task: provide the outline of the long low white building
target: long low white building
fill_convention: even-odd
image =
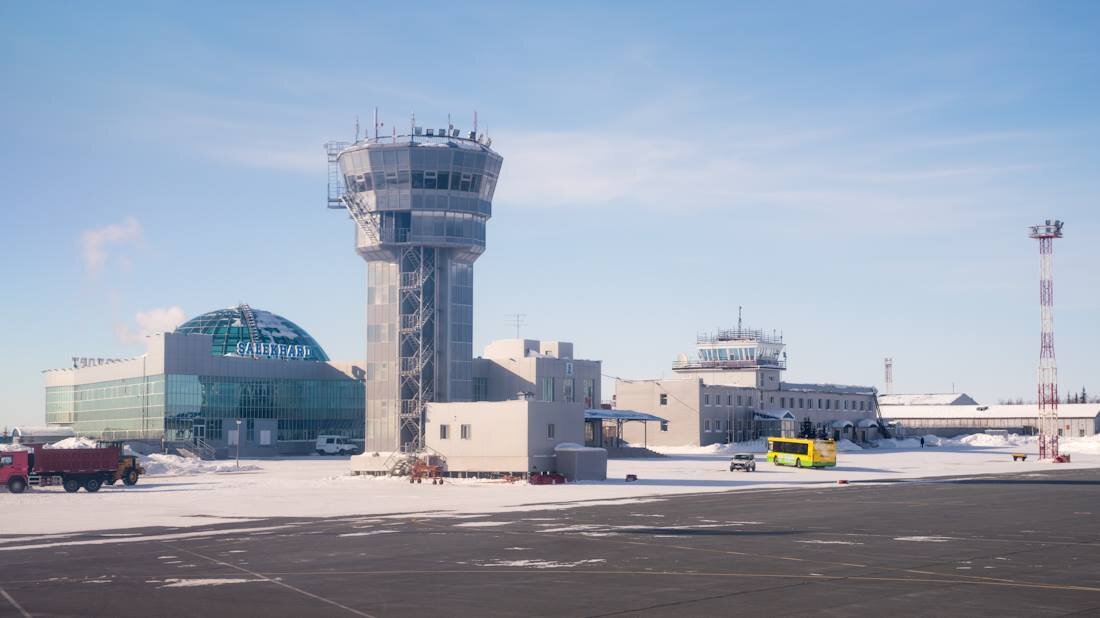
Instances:
[[[1019,405],[880,405],[881,414],[884,419],[898,424],[906,435],[916,435],[931,434],[946,437],[995,429],[1024,434],[1036,434],[1038,425],[1038,407],[1034,404]],[[1100,433],[1100,403],[1085,404],[1065,404],[1058,407],[1059,435],[1063,437],[1085,437]]]

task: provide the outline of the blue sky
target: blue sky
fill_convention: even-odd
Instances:
[[[469,125],[474,108],[505,160],[484,256],[476,263],[475,348],[511,333],[506,314],[527,313],[524,336],[573,340],[579,356],[601,359],[609,376],[666,376],[676,353],[691,351],[696,332],[735,324],[739,305],[750,325],[783,331],[789,347],[788,380],[881,385],[883,356],[893,356],[897,391],[967,391],[982,401],[1033,396],[1038,348],[1038,252],[1025,227],[1054,216],[1066,220],[1066,239],[1056,242],[1056,339],[1062,387],[1097,391],[1100,236],[1100,5],[1091,2],[895,3],[470,3],[324,3],[238,3],[112,5],[0,3],[0,112],[5,120],[0,149],[0,260],[8,341],[0,362],[0,425],[43,420],[41,369],[65,366],[69,357],[140,355],[142,330],[242,301],[286,316],[309,330],[335,359],[363,356],[365,267],[352,249],[352,222],[325,207],[324,141],[351,137],[357,114],[365,125],[377,105],[387,126],[407,126],[410,111],[426,126]]]

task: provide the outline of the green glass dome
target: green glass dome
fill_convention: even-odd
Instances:
[[[306,360],[325,361],[330,359],[319,344],[303,329],[286,318],[270,312],[254,309],[244,303],[235,307],[208,312],[191,319],[178,327],[175,332],[213,335],[212,354],[216,356],[226,355],[256,357],[271,357]]]

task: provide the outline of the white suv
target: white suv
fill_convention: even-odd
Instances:
[[[359,454],[360,450],[355,444],[344,437],[332,435],[319,435],[316,440],[315,449],[319,455],[352,455]]]

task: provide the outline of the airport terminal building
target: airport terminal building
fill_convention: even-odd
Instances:
[[[74,358],[71,367],[44,371],[47,423],[71,427],[76,433],[100,439],[157,442],[200,450],[203,456],[225,456],[239,448],[242,455],[255,456],[311,452],[318,434],[337,434],[359,442],[363,439],[365,396],[363,363],[332,362],[318,343],[303,329],[281,316],[242,305],[206,313],[184,323],[173,332],[150,335],[146,354],[128,359]]]
[[[876,391],[873,387],[815,383],[795,383],[782,381],[781,374],[786,368],[785,345],[781,336],[739,326],[738,328],[703,334],[697,338],[695,359],[682,354],[673,364],[674,379],[616,379],[615,407],[648,413],[667,420],[657,432],[648,432],[641,426],[631,426],[624,433],[629,442],[673,446],[703,446],[715,443],[748,441],[765,436],[794,436],[807,418],[816,430],[834,438],[865,442],[882,436],[883,428],[877,413]]]

